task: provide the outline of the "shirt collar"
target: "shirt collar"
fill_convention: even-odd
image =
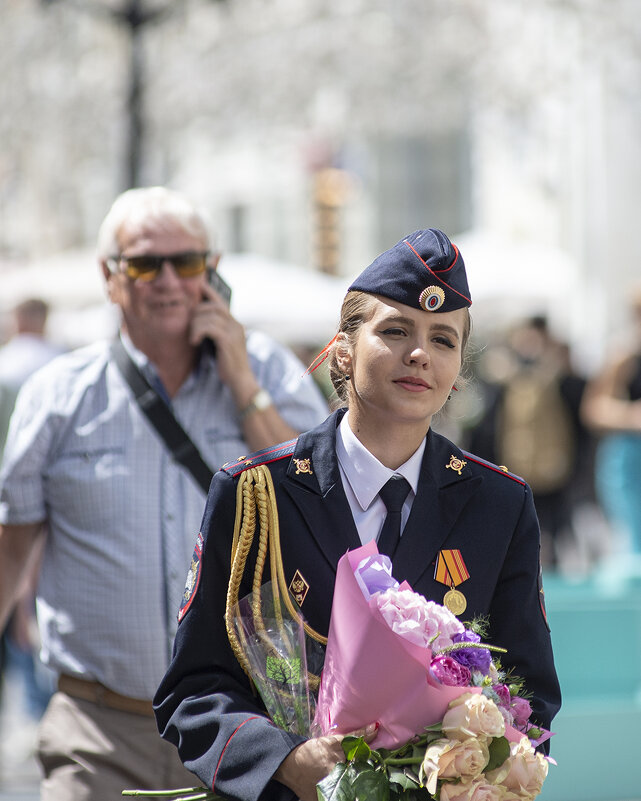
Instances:
[[[346,413],[340,423],[337,431],[336,444],[337,458],[345,476],[361,508],[365,511],[377,496],[380,490],[392,475],[400,474],[407,480],[415,494],[417,493],[420,471],[426,444],[426,437],[412,456],[396,470],[392,470],[384,465],[365,448],[355,435],[348,423],[349,413]]]

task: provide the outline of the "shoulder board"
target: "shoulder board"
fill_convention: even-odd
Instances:
[[[526,481],[522,478],[512,473],[504,466],[498,466],[477,456],[466,451],[462,451],[462,452],[468,460],[478,464],[497,473],[505,476],[523,485],[526,485]]]
[[[241,456],[235,461],[229,462],[223,465],[221,469],[234,478],[248,468],[266,464],[292,455],[298,439],[292,439],[292,440],[255,452],[246,456]]]

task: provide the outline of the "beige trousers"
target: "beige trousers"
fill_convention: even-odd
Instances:
[[[38,744],[38,756],[43,772],[41,788],[41,801],[119,801],[123,789],[176,789],[201,786],[201,781],[181,764],[175,747],[159,737],[154,718],[111,709],[58,692],[53,695],[40,724]]]

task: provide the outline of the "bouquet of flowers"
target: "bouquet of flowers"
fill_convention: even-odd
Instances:
[[[319,801],[490,801],[530,801],[539,794],[551,760],[534,749],[552,735],[530,723],[531,710],[522,681],[505,674],[494,654],[505,650],[483,644],[483,620],[466,625],[444,607],[414,592],[405,581],[400,585],[391,575],[391,562],[371,543],[344,555],[339,561],[323,672],[316,704],[307,684],[308,651],[301,621],[283,617],[282,611],[273,609],[270,583],[263,585],[259,598],[251,595],[239,602],[233,622],[251,673],[271,719],[282,728],[313,736],[342,732],[345,758],[318,786]],[[172,798],[176,801],[210,801],[217,796],[203,787],[177,791],[126,791],[123,795]],[[348,733],[365,727],[375,721],[379,727],[371,745]]]
[[[316,733],[348,733],[377,721],[378,732],[370,747],[362,738],[345,737],[343,744],[346,760],[318,785],[320,801],[340,797],[343,801],[366,797],[375,801],[434,799],[441,801],[529,801],[539,794],[551,761],[534,749],[552,735],[530,723],[531,709],[521,681],[508,677],[492,654],[503,650],[482,643],[483,621],[474,621],[466,626],[447,609],[420,596],[405,583],[399,585],[391,575],[391,562],[371,543],[345,555],[339,562],[325,662],[314,723]]]

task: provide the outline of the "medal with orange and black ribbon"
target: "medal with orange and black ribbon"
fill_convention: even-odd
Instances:
[[[464,612],[467,606],[466,598],[461,591],[455,588],[470,577],[459,549],[445,549],[438,552],[434,577],[439,582],[451,588],[445,593],[443,600],[444,605],[454,614],[458,616]]]

